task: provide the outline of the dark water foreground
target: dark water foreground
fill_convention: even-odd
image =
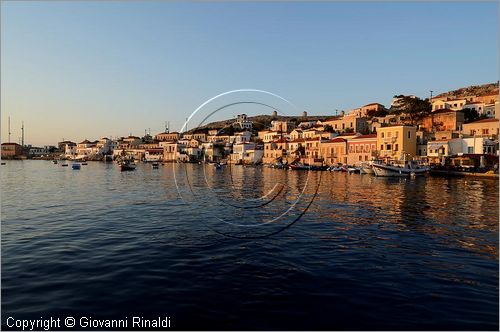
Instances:
[[[120,173],[114,164],[92,163],[77,171],[44,161],[10,161],[1,167],[2,271],[2,327],[7,329],[6,318],[35,319],[41,317],[91,317],[95,319],[155,318],[169,316],[172,329],[356,329],[485,329],[498,330],[499,299],[498,294],[498,182],[490,180],[439,178],[393,179],[335,173],[314,173],[237,167],[220,171],[198,165],[168,165],[156,170],[141,164],[135,172]],[[319,184],[317,196],[307,208]]]

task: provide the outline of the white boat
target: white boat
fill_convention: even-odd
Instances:
[[[374,174],[374,171],[372,167],[372,164],[368,163],[362,163],[360,167],[360,173],[363,174]]]
[[[404,161],[406,162],[375,163],[371,166],[376,176],[389,177],[403,177],[421,175],[427,174],[430,168],[428,167],[412,161]]]

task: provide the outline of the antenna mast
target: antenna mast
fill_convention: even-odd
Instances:
[[[10,121],[10,115],[8,118],[8,142],[10,143],[11,138],[11,134]]]
[[[22,125],[21,129],[22,131],[22,135],[21,146],[25,147],[24,146],[24,121],[22,121]]]

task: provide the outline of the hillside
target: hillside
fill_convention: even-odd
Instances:
[[[256,116],[250,116],[247,118],[253,122],[254,130],[263,130],[271,126],[271,121],[278,120],[286,120],[298,123],[308,121],[315,121],[319,120],[323,121],[332,116],[309,116],[305,117],[301,116],[283,116],[261,115]],[[189,130],[188,132],[191,133],[195,131],[204,131],[212,129],[221,129],[228,126],[236,121],[236,119],[229,119],[220,121],[212,122],[203,126]]]
[[[471,86],[458,89],[439,94],[433,98],[448,98],[457,99],[473,95],[478,96],[482,96],[494,94],[499,94],[499,82],[498,82],[479,85]]]

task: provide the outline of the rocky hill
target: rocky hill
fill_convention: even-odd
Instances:
[[[477,96],[481,96],[495,94],[499,94],[499,82],[498,82],[479,85],[471,86],[458,89],[439,94],[433,98],[444,98],[459,99],[464,97],[473,95]]]
[[[249,116],[248,119],[252,121],[254,130],[263,130],[269,128],[271,125],[271,121],[278,120],[285,120],[298,123],[308,121],[315,121],[319,120],[323,121],[332,116],[285,116],[277,115],[279,116],[265,115],[259,115],[257,116]],[[189,133],[192,133],[196,131],[205,131],[211,129],[221,129],[227,127],[236,121],[236,119],[229,119],[220,121],[212,122],[201,127],[189,130]]]

